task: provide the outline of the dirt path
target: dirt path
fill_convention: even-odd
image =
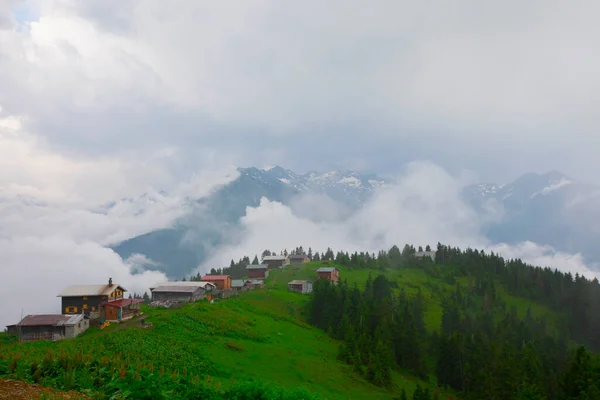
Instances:
[[[19,381],[7,379],[0,379],[0,399],[22,400],[49,399],[54,399],[61,400],[68,399],[72,400],[79,399],[88,399],[90,398],[78,392],[58,392],[51,388]]]

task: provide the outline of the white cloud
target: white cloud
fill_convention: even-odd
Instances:
[[[0,303],[17,305],[0,310],[0,325],[17,322],[23,307],[25,313],[60,312],[60,303],[56,296],[64,286],[72,284],[92,284],[106,281],[111,276],[115,282],[123,284],[130,292],[144,292],[151,283],[166,279],[163,274],[156,272],[141,272],[143,264],[152,265],[153,261],[137,254],[124,260],[106,246],[157,229],[167,227],[188,211],[192,200],[204,197],[217,187],[237,177],[237,171],[232,167],[202,170],[179,183],[160,160],[174,155],[169,150],[158,154],[151,166],[133,157],[126,161],[116,158],[89,159],[71,158],[54,152],[38,137],[23,130],[18,118],[0,115],[0,255],[0,270],[5,275],[0,284]],[[154,187],[162,187],[167,191],[159,191]]]
[[[378,190],[375,196],[357,212],[344,219],[334,218],[315,219],[313,215],[299,214],[283,204],[263,198],[258,208],[247,208],[246,216],[241,219],[243,228],[240,243],[220,249],[215,256],[198,268],[203,273],[212,267],[228,265],[229,260],[262,252],[265,248],[278,252],[301,245],[306,249],[310,247],[317,251],[324,251],[328,246],[335,250],[376,252],[382,249],[388,249],[393,245],[410,244],[435,247],[438,242],[453,246],[477,248],[499,253],[506,258],[520,258],[532,264],[580,273],[590,278],[597,275],[587,267],[580,255],[572,255],[556,251],[550,247],[528,242],[517,245],[491,244],[479,231],[486,218],[476,214],[460,197],[461,188],[470,181],[469,174],[456,178],[437,165],[426,162],[410,163],[403,175],[398,177],[396,185]],[[325,212],[332,212],[330,200],[325,203]]]
[[[213,145],[257,166],[287,158],[269,151],[275,147],[288,155],[298,153],[298,133],[308,138],[301,143],[304,154],[331,133],[353,140],[336,144],[352,150],[352,154],[338,154],[347,163],[363,164],[363,168],[381,164],[380,148],[364,153],[376,137],[393,145],[382,147],[387,159],[399,152],[405,157],[439,157],[447,165],[462,164],[472,169],[485,168],[488,174],[515,174],[534,169],[564,169],[568,174],[597,181],[595,157],[600,148],[596,132],[600,122],[595,106],[600,98],[600,56],[598,52],[600,29],[594,17],[600,11],[598,2],[586,0],[549,6],[545,1],[523,3],[513,0],[484,5],[470,0],[416,2],[379,0],[366,9],[358,1],[302,2],[283,7],[275,0],[238,1],[229,4],[184,2],[176,7],[162,0],[123,1],[115,8],[102,1],[49,0],[31,2],[22,7],[18,26],[7,5],[1,9],[11,28],[0,30],[0,71],[5,77],[0,84],[0,102],[17,115],[27,115],[44,136],[60,148],[107,153],[169,145],[184,149]],[[304,166],[336,162],[327,157],[304,158]],[[511,153],[512,162],[507,166],[506,154]],[[439,155],[439,145],[449,151]],[[192,150],[186,157],[196,159]]]

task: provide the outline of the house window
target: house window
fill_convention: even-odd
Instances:
[[[112,298],[114,297],[114,292],[110,293],[109,297]]]
[[[76,313],[77,311],[77,307],[73,306],[68,306],[70,307],[66,307],[66,313]]]
[[[91,311],[96,311],[96,307],[94,306],[93,305],[91,309],[93,310]]]
[[[83,307],[81,308],[85,309],[83,310],[88,309],[88,304],[83,304]]]
[[[88,300],[88,297],[87,296],[83,296],[83,300]]]

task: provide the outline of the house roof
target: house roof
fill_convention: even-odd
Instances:
[[[248,280],[240,279],[235,279],[237,280],[232,280],[232,287],[243,287]]]
[[[335,270],[339,270],[335,267],[322,267],[317,269],[317,272],[327,272],[325,273],[333,272]]]
[[[261,264],[251,264],[246,267],[246,269],[253,270],[263,269],[267,269],[268,267],[267,265]]]
[[[197,291],[197,290],[201,288],[201,286],[182,285],[173,284],[171,285],[160,285],[154,288],[153,289],[152,291],[156,293],[165,292],[189,293],[193,293]]]
[[[206,275],[201,278],[204,281],[215,281],[226,280],[231,277],[228,275]]]
[[[259,285],[264,284],[264,281],[262,280],[251,280],[251,282],[253,285],[257,285],[257,284]]]
[[[293,280],[289,282],[288,281],[288,285],[299,285],[304,284],[309,282],[305,280]]]
[[[264,261],[282,261],[289,257],[284,256],[280,256],[274,255],[276,256],[265,256],[261,259]]]
[[[115,301],[104,303],[104,306],[118,307],[118,308],[134,304],[142,303],[145,300],[141,299],[121,299]]]
[[[210,282],[202,281],[170,281],[172,282],[167,282],[157,283],[151,286],[150,285],[150,290],[154,290],[156,288],[160,286],[184,286],[197,287],[201,287],[206,289],[206,286],[211,285],[209,286],[214,286],[214,284]]]
[[[83,319],[83,314],[72,315],[52,314],[42,314],[40,315],[28,315],[24,318],[18,323],[10,326],[54,326],[75,325]]]
[[[60,292],[56,297],[68,297],[91,296],[104,296],[108,295],[118,288],[125,292],[128,291],[123,286],[116,284],[108,285],[107,283],[102,285],[75,285],[67,287]]]
[[[301,255],[295,254],[297,255],[290,255],[289,258],[292,259],[303,259],[307,258],[307,255],[303,254],[305,255]]]

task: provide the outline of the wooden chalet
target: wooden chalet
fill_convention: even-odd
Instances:
[[[301,254],[303,255],[291,255],[289,256],[290,264],[294,265],[298,265],[304,263],[306,263],[310,261],[310,259],[307,255]]]
[[[209,282],[195,281],[187,281],[185,282],[168,282],[160,283],[150,287],[152,301],[177,301],[192,302],[205,297],[213,291],[216,287],[213,283]]]
[[[205,282],[210,282],[214,284],[218,290],[222,290],[224,291],[232,288],[231,283],[232,285],[232,278],[228,275],[205,275],[200,279]]]
[[[269,273],[268,268],[268,266],[264,264],[256,264],[254,265],[248,265],[246,268],[249,280],[250,279],[263,279],[267,278]]]
[[[86,331],[89,327],[89,320],[83,315],[44,314],[42,315],[28,315],[16,324],[7,326],[7,330],[8,334],[18,336],[21,342],[40,340],[49,340],[54,341],[77,337],[80,334]]]
[[[335,267],[322,267],[316,270],[318,279],[327,279],[332,283],[337,284],[339,281],[339,274],[340,270]]]
[[[305,280],[293,280],[288,283],[288,290],[297,292],[302,294],[306,294],[312,292],[312,283]]]
[[[251,280],[240,279],[238,280],[232,280],[232,289],[233,289],[239,292],[240,291],[245,291],[250,290],[254,288]]]
[[[62,290],[57,297],[61,297],[61,309],[63,313],[68,315],[79,314],[83,314],[92,319],[102,319],[117,320],[115,313],[115,318],[107,318],[105,305],[117,301],[124,299],[124,293],[128,290],[118,284],[113,284],[111,277],[107,284],[103,285],[80,285],[70,286]],[[112,317],[112,308],[110,312]]]
[[[272,256],[264,256],[262,259],[262,264],[268,265],[267,266],[269,270],[274,269],[282,269],[286,266],[290,264],[290,259],[286,256],[281,255],[281,256],[274,255]]]

